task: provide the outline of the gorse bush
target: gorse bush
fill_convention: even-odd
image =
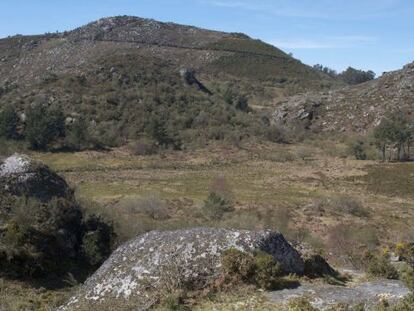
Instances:
[[[254,254],[245,253],[236,249],[229,249],[223,253],[221,258],[222,272],[226,282],[233,284],[243,283],[255,285],[260,288],[270,290],[280,289],[284,287],[286,283],[282,278],[284,276],[284,272],[280,264],[269,254],[262,252],[258,252]]]
[[[385,255],[375,256],[372,252],[367,252],[363,257],[365,264],[367,272],[371,275],[377,277],[383,277],[389,279],[398,279],[399,275],[395,267],[389,262],[389,258]]]

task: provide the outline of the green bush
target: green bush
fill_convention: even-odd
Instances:
[[[268,290],[274,290],[283,288],[288,283],[283,280],[284,272],[281,266],[271,255],[264,252],[258,252],[254,254],[250,254],[236,249],[229,249],[223,253],[221,258],[222,268],[222,272],[226,280],[231,283],[236,284],[241,282],[247,284],[253,284],[260,288]]]
[[[56,141],[59,137],[63,137],[65,133],[65,119],[62,111],[58,109],[51,109],[41,105],[36,105],[27,109],[26,113],[27,117],[25,129],[25,137],[28,142],[31,149],[38,150],[46,150],[50,144]]]
[[[109,256],[111,252],[112,242],[115,236],[114,231],[112,226],[108,224],[101,218],[95,215],[92,215],[87,218],[83,225],[83,229],[82,248],[84,254],[88,262],[92,266],[98,266]]]
[[[254,256],[255,262],[255,273],[254,278],[256,283],[258,287],[268,290],[272,290],[279,289],[283,287],[283,282],[280,280],[284,273],[282,266],[276,261],[274,259],[271,255],[264,252],[259,252]]]
[[[266,131],[266,138],[270,141],[276,143],[280,143],[280,144],[289,142],[288,134],[286,129],[280,126],[272,125]]]
[[[369,252],[364,255],[364,260],[366,267],[367,272],[371,275],[375,277],[383,277],[389,279],[398,279],[399,277],[398,271],[396,269],[389,261],[389,259],[386,255],[376,256],[373,253]]]
[[[17,130],[18,122],[19,118],[14,107],[10,105],[8,105],[1,111],[0,112],[0,137],[3,137],[9,139],[16,138],[17,136]]]
[[[35,199],[20,198],[0,193],[0,217],[3,221],[0,228],[0,273],[12,276],[25,277],[31,276],[38,277],[57,275],[63,276],[72,271],[88,270],[93,269],[109,255],[112,244],[113,236],[112,227],[96,217],[90,217],[85,219],[81,208],[77,203],[64,198],[55,198],[47,202],[43,203]]]
[[[254,277],[256,271],[255,262],[253,255],[240,251],[236,249],[229,249],[223,253],[221,259],[222,269],[222,273],[234,281],[241,281],[246,283],[250,283],[253,281]]]
[[[209,196],[208,196],[203,205],[202,209],[204,213],[209,219],[214,220],[219,220],[223,218],[224,214],[233,211],[234,209],[231,203],[227,200],[218,194],[214,192],[210,192]]]
[[[357,160],[365,160],[367,159],[367,155],[365,149],[365,145],[364,141],[360,140],[355,140],[357,141],[353,141],[349,146],[349,150],[350,154],[354,156]]]
[[[83,118],[79,118],[79,119],[75,121],[72,125],[66,128],[66,136],[65,143],[70,149],[77,150],[81,150],[90,148],[92,143],[92,139],[90,134],[88,125],[87,121]]]

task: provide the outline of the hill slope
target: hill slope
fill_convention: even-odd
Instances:
[[[267,106],[276,98],[281,98],[301,91],[326,89],[341,84],[334,79],[303,64],[276,48],[242,34],[231,34],[145,19],[123,16],[124,17],[105,18],[69,32],[34,36],[17,36],[0,40],[0,107],[9,104],[16,106],[22,115],[26,107],[35,103],[62,107],[70,121],[84,115],[98,134],[110,144],[115,140],[135,139],[144,133],[169,132],[171,140],[184,141],[222,139],[237,128],[236,136],[248,135],[245,129],[259,122],[246,106],[246,99],[254,106]]]
[[[301,122],[308,127],[316,130],[335,131],[365,132],[379,124],[383,117],[396,111],[401,111],[409,115],[414,121],[414,63],[406,65],[403,69],[396,71],[387,73],[375,80],[355,86],[321,93],[310,93],[303,95],[294,96],[286,101],[281,102],[274,114],[274,121],[284,123]]]
[[[218,69],[223,74],[240,76],[241,71],[243,77],[262,80],[296,82],[304,89],[320,88],[320,84],[335,84],[333,79],[308,67],[276,48],[257,40],[253,40],[242,34],[235,34],[212,31],[169,23],[163,23],[152,20],[124,16],[124,17],[105,18],[69,32],[39,36],[15,37],[0,40],[1,77],[11,82],[30,82],[43,73],[49,72],[57,74],[70,72],[75,73],[82,72],[85,66],[90,66],[100,57],[104,57],[115,53],[138,55],[171,61],[172,65],[179,67],[188,67],[206,74],[217,74]],[[267,70],[261,70],[260,66],[266,66]]]

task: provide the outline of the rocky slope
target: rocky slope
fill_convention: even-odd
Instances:
[[[310,93],[303,95],[295,96],[286,101],[282,102],[275,110],[273,118],[276,123],[290,124],[298,122],[311,129],[329,131],[342,131],[365,132],[379,124],[383,117],[398,110],[407,113],[414,121],[414,62],[405,66],[402,70],[386,73],[378,79],[356,86],[320,93]]]
[[[102,308],[111,309],[111,306],[119,310],[128,309],[128,305],[135,310],[146,310],[156,301],[156,293],[164,288],[180,282],[191,285],[191,289],[200,289],[220,274],[220,256],[226,249],[235,248],[243,251],[250,252],[261,250],[273,255],[287,272],[300,274],[304,273],[304,263],[299,254],[284,238],[280,233],[267,231],[257,232],[199,228],[169,232],[162,232],[154,231],[138,237],[118,248],[94,275],[86,281],[80,290],[63,309],[68,310],[78,310],[84,308]]]
[[[249,87],[248,93],[251,97],[260,96],[266,88],[277,93],[294,93],[300,91],[327,88],[341,83],[301,63],[275,47],[241,34],[225,33],[135,17],[122,16],[102,19],[69,32],[34,36],[17,36],[0,39],[0,106],[6,102],[18,104],[32,102],[40,99],[50,103],[70,103],[73,107],[66,107],[69,112],[77,112],[72,102],[85,102],[89,96],[108,91],[107,80],[113,80],[111,87],[122,93],[128,94],[127,90],[134,87],[135,79],[147,85],[142,73],[148,68],[153,72],[160,69],[151,67],[151,64],[157,64],[165,69],[162,73],[179,81],[179,71],[184,68],[196,71],[203,81],[210,84],[214,82],[242,84]],[[72,92],[76,87],[77,93]],[[119,69],[124,66],[126,70]]]

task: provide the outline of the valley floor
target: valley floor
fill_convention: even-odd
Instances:
[[[351,267],[363,250],[390,246],[413,237],[414,209],[414,163],[381,163],[377,161],[358,161],[346,156],[346,147],[342,144],[324,141],[313,141],[299,145],[253,144],[237,148],[212,147],[202,150],[190,152],[171,152],[150,156],[135,156],[126,148],[103,152],[90,151],[75,153],[36,153],[32,155],[48,165],[66,178],[74,189],[78,199],[89,212],[102,214],[114,223],[120,243],[132,237],[150,230],[166,230],[193,227],[208,226],[241,229],[258,229],[269,228],[279,230],[289,239],[308,243],[318,250],[336,267]],[[218,178],[224,180],[233,199],[236,209],[217,221],[208,220],[201,212],[201,207]],[[29,292],[37,297],[37,291],[1,279],[2,292],[17,301],[27,302],[30,298]],[[244,298],[229,298],[233,307],[238,303],[250,305],[259,304],[263,308],[269,304],[269,310],[274,307],[262,293],[252,294],[247,303]],[[165,208],[160,216],[137,208],[144,198],[156,198],[155,202],[164,202]],[[45,290],[43,294],[57,300],[65,293]],[[210,310],[220,310],[221,301],[213,305],[207,303],[206,308]]]

